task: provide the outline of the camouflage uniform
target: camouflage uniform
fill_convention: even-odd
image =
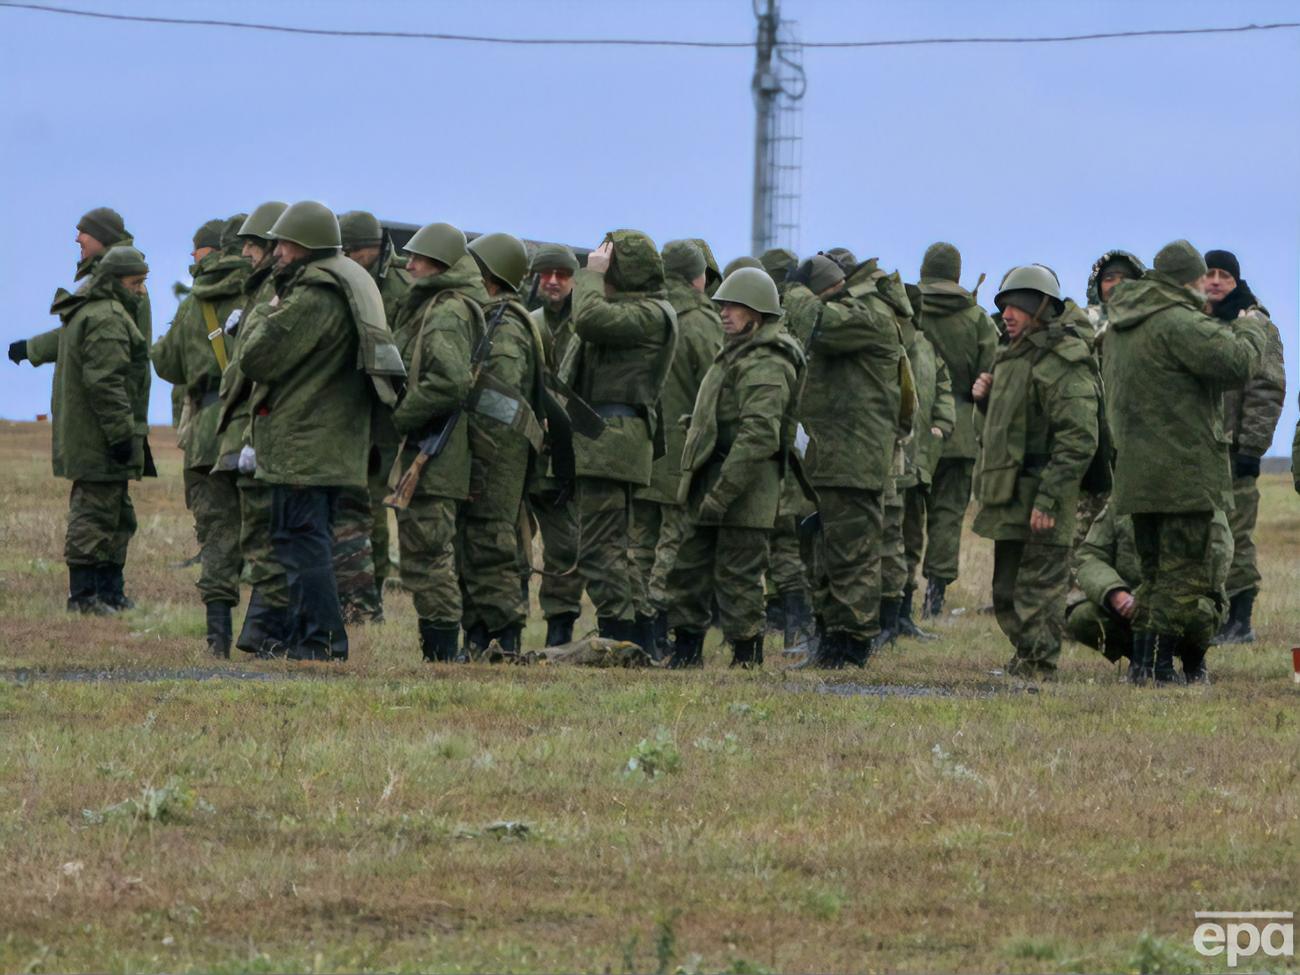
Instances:
[[[1247,383],[1266,349],[1267,335],[1263,318],[1248,316],[1226,325],[1201,313],[1198,299],[1184,285],[1205,275],[1205,261],[1190,244],[1179,240],[1158,253],[1154,269],[1141,280],[1121,283],[1109,302],[1110,323],[1103,361],[1108,415],[1117,452],[1112,499],[1117,514],[1132,514],[1144,581],[1136,597],[1134,679],[1172,679],[1172,659],[1180,644],[1190,643],[1203,650],[1214,631],[1220,610],[1218,594],[1209,575],[1210,524],[1216,510],[1230,511],[1233,503],[1230,463],[1222,432],[1222,389]]]

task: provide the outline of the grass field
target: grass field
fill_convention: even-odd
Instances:
[[[1256,610],[1257,645],[1211,652],[1212,687],[1134,691],[1094,652],[1067,647],[1058,683],[1018,690],[989,675],[1010,653],[990,617],[977,614],[989,588],[990,546],[971,539],[940,643],[899,643],[861,672],[828,677],[782,672],[774,644],[763,673],[732,673],[715,647],[703,674],[420,664],[410,600],[390,593],[386,626],[356,632],[345,666],[209,660],[192,569],[172,568],[196,548],[180,489],[179,454],[160,431],[160,478],[132,489],[140,524],[126,578],[140,608],[112,620],[68,618],[61,553],[67,484],[49,477],[48,426],[0,425],[0,767],[0,969],[7,971],[319,971],[372,969],[462,971],[1216,971],[1226,964],[1193,951],[1194,910],[1296,910],[1300,866],[1300,689],[1291,683],[1289,647],[1299,634],[1300,503],[1285,476],[1266,477],[1260,543],[1266,587]],[[16,672],[178,670],[212,666],[284,680],[58,681]],[[1247,967],[1294,970],[1295,959],[1259,957]],[[912,688],[909,694],[854,693],[865,684]]]

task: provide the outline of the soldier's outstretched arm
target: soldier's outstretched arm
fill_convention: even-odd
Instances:
[[[661,338],[667,326],[664,314],[656,305],[642,301],[612,301],[605,296],[605,274],[585,268],[576,272],[573,296],[573,320],[575,331],[582,339],[614,347],[633,347],[647,341]]]
[[[129,329],[134,327],[114,317],[88,323],[83,342],[83,377],[87,398],[109,445],[118,444],[132,439],[135,432],[135,419],[129,392],[130,352]]]
[[[259,305],[250,312],[250,318],[261,319],[241,343],[240,363],[245,375],[256,382],[269,383],[288,373],[307,357],[320,341],[322,321],[342,312],[342,297],[322,287],[308,286],[296,288],[276,305],[269,303]]]
[[[34,336],[27,340],[26,351],[28,359],[32,366],[37,366],[53,362],[57,360],[59,336],[59,327]]]

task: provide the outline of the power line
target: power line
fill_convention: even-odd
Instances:
[[[185,18],[109,13],[13,0],[0,0],[1,7],[112,21],[185,26],[228,28],[303,35],[352,38],[378,38],[527,46],[596,46],[752,49],[756,41],[702,41],[667,39],[608,38],[526,38],[432,32],[332,29],[213,19]],[[803,41],[804,48],[837,49],[979,44],[1033,44],[1085,42],[1127,38],[1230,34],[1300,28],[1300,21],[1222,27],[1178,28],[1017,37],[944,37],[850,41]]]

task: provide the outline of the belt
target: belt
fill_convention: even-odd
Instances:
[[[610,403],[608,404],[593,404],[592,408],[601,418],[626,417],[640,417],[642,412],[630,404]]]

